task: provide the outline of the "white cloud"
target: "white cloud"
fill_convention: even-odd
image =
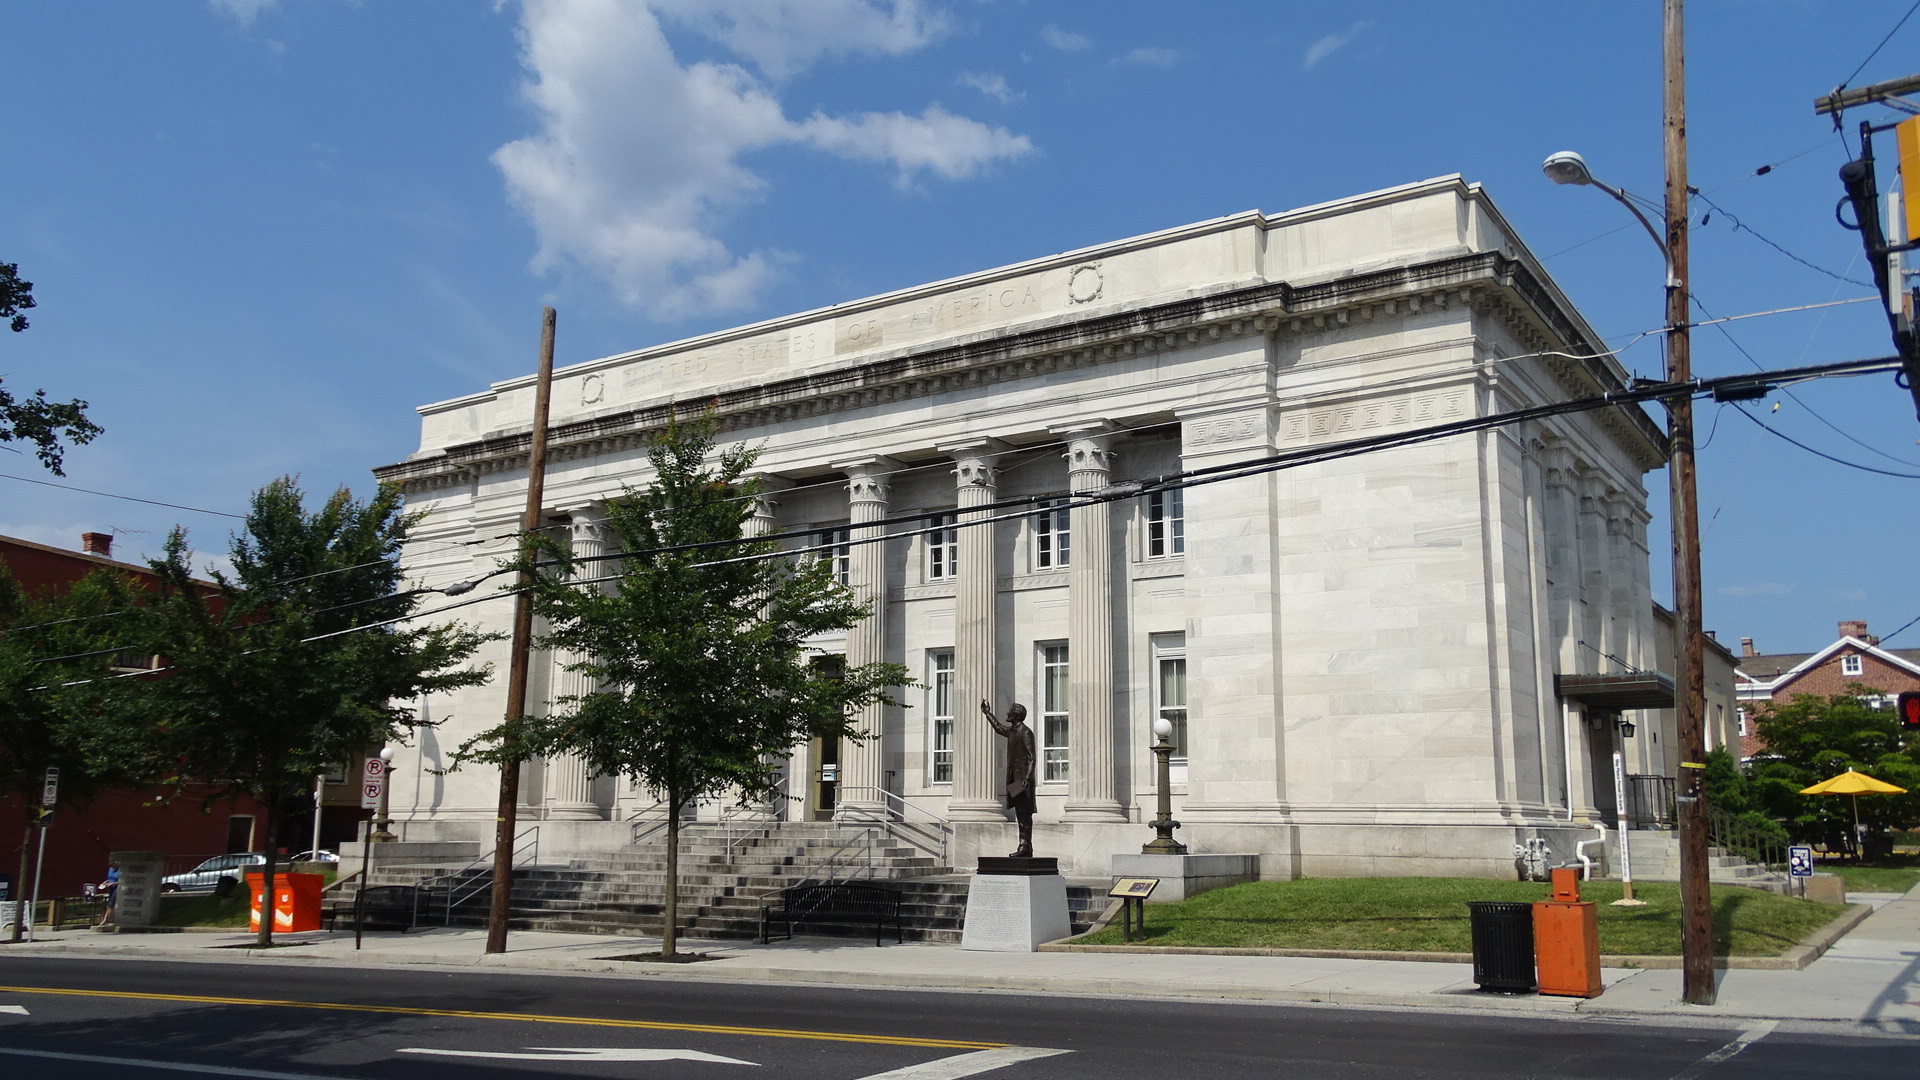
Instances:
[[[1355,37],[1373,27],[1375,21],[1370,19],[1357,22],[1344,31],[1328,34],[1314,42],[1306,51],[1303,62],[1303,68],[1310,69],[1347,44]]]
[[[1091,46],[1092,42],[1087,36],[1062,29],[1050,23],[1042,29],[1041,36],[1046,43],[1056,49],[1069,52],[1085,50]]]
[[[251,26],[262,12],[278,5],[278,0],[209,0],[208,6],[217,13],[231,17],[244,26]]]
[[[1010,104],[1025,97],[1024,92],[1012,91],[1004,77],[998,73],[982,73],[969,71],[964,73],[956,80],[957,84],[970,87],[1003,104]]]
[[[924,170],[956,180],[1031,151],[1026,138],[930,107],[916,117],[897,112],[790,120],[770,88],[736,64],[679,63],[650,6],[625,0],[524,0],[521,30],[525,96],[541,118],[539,132],[501,147],[493,155],[515,204],[534,224],[540,245],[531,265],[540,273],[576,266],[607,282],[623,302],[666,318],[742,309],[753,303],[785,257],[773,252],[733,253],[718,234],[732,210],[765,194],[768,181],[741,163],[743,154],[793,142],[855,160],[892,163],[902,184]],[[773,74],[836,50],[894,52],[930,40],[932,21],[906,0],[887,10],[856,0],[809,3],[723,1],[710,13],[686,17]],[[653,0],[662,10],[694,12],[687,0]],[[769,44],[785,27],[787,42]]]
[[[1158,67],[1170,67],[1180,60],[1180,54],[1175,50],[1159,47],[1141,47],[1132,50],[1117,59],[1122,62],[1127,62]]]
[[[686,24],[715,39],[754,64],[770,78],[783,79],[828,55],[858,53],[901,55],[926,47],[952,29],[946,13],[928,9],[918,0],[894,0],[890,7],[870,0],[651,0],[651,6],[662,15]]]

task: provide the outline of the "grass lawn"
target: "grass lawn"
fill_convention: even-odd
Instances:
[[[162,896],[160,905],[159,926],[196,926],[246,928],[250,920],[250,894],[242,887],[226,898],[216,897],[210,893]]]
[[[1889,857],[1866,865],[1836,862],[1816,864],[1817,871],[1835,873],[1842,877],[1847,891],[1864,892],[1906,892],[1920,882],[1920,855],[1908,853],[1897,853]]]
[[[1548,887],[1541,883],[1473,879],[1397,878],[1393,879],[1311,879],[1253,882],[1208,892],[1178,904],[1148,906],[1146,943],[1173,946],[1457,952],[1471,951],[1467,901],[1532,901],[1546,898]],[[1841,907],[1795,900],[1757,890],[1730,887],[1713,889],[1716,955],[1777,955],[1838,915]],[[1637,883],[1636,894],[1646,907],[1609,907],[1622,893],[1618,882],[1595,881],[1582,884],[1582,899],[1596,901],[1601,952],[1616,955],[1679,955],[1679,889],[1670,883]],[[1081,941],[1090,944],[1121,944],[1121,928],[1116,924]]]

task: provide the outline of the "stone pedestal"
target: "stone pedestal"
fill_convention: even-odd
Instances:
[[[157,851],[123,851],[111,853],[110,860],[118,864],[120,872],[115,892],[113,923],[125,927],[149,927],[157,923],[165,854]]]
[[[1259,856],[1255,854],[1193,854],[1175,855],[1117,854],[1112,857],[1111,870],[1114,877],[1149,877],[1161,879],[1149,903],[1178,902],[1208,890],[1259,879]]]
[[[1065,883],[1053,859],[982,859],[981,868],[970,884],[960,948],[972,951],[1034,952],[1041,943],[1067,937],[1071,931]]]

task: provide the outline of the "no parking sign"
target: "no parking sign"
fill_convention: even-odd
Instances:
[[[380,757],[369,757],[364,760],[363,767],[361,805],[361,809],[376,809],[385,785],[386,775],[386,764]]]

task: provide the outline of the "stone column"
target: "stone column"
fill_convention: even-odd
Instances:
[[[1105,502],[1070,509],[1071,554],[1069,592],[1069,793],[1064,818],[1077,821],[1121,821],[1126,816],[1116,793],[1114,718],[1113,557],[1111,542],[1111,504]],[[1105,424],[1058,432],[1069,439],[1066,454],[1070,491],[1077,494],[1100,490],[1110,484],[1111,438]]]
[[[1010,702],[996,699],[996,526],[979,525],[959,529],[956,561],[954,781],[948,815],[955,821],[1005,821],[999,739],[978,709],[981,699],[991,700],[996,713],[1003,715]],[[988,439],[940,449],[955,460],[956,495],[961,523],[992,517],[990,512],[968,510],[995,501],[995,442]]]
[[[543,797],[545,816],[550,819],[599,820],[604,814],[593,798],[591,772],[585,761],[576,754],[562,754],[545,759]],[[562,650],[550,654],[551,672],[551,699],[547,708],[572,709],[570,704],[556,704],[558,699],[584,695],[592,691],[594,682],[587,676],[566,667],[583,659],[578,653]],[[601,527],[576,516],[569,528],[570,549],[576,557],[595,557],[605,552],[605,539]],[[591,562],[576,566],[574,577],[584,579],[602,576],[605,563]]]
[[[861,601],[868,605],[870,614],[847,631],[846,662],[850,669],[885,660],[887,588],[885,543],[859,543],[860,539],[884,536],[888,506],[888,475],[898,466],[887,458],[871,457],[835,465],[847,474],[850,528],[849,583]],[[883,740],[884,706],[872,703],[854,714],[854,728],[866,738],[846,741],[840,748],[841,805],[875,809],[884,806],[883,790],[886,749]]]

